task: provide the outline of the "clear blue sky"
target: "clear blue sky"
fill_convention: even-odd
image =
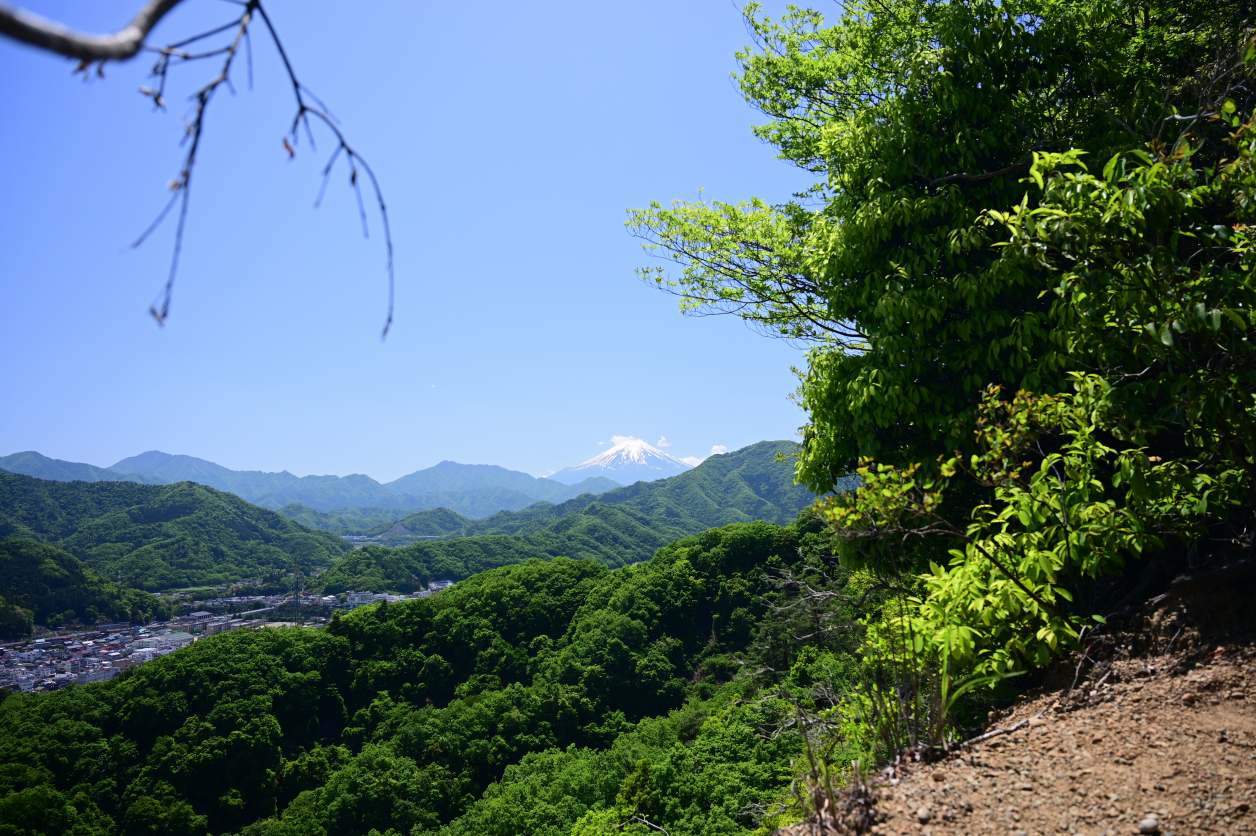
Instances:
[[[632,270],[651,261],[623,227],[627,207],[694,198],[783,200],[810,183],[749,133],[761,116],[744,104],[731,80],[735,50],[749,41],[736,6],[725,0],[620,3],[343,3],[273,0],[267,4],[301,79],[328,103],[381,180],[390,211],[396,251],[396,319],[388,340],[378,339],[387,306],[383,247],[377,216],[364,242],[343,168],[334,177],[321,209],[312,208],[329,143],[288,161],[281,142],[294,109],[271,45],[255,31],[253,92],[237,73],[238,96],[219,95],[208,117],[170,321],[161,329],[145,314],[165,279],[174,228],[170,223],[138,251],[128,246],[161,206],[182,157],[178,143],[186,93],[209,77],[215,65],[188,66],[174,76],[176,93],[164,115],[139,94],[152,59],[107,66],[104,80],[71,77],[72,63],[0,39],[0,382],[0,455],[32,448],[52,457],[104,465],[149,449],[194,455],[237,469],[288,470],[299,475],[364,473],[385,481],[445,459],[544,473],[590,458],[613,434],[669,439],[674,456],[703,456],[716,444],[732,449],[763,439],[793,438],[805,417],[789,399],[802,351],[758,335],[734,318],[683,318],[671,298],[640,283]],[[27,7],[85,29],[115,29],[140,3],[105,0],[88,4],[33,2]],[[210,0],[189,0],[160,26],[153,42],[170,41],[231,17],[234,7]]]

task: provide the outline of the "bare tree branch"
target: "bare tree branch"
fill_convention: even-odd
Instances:
[[[637,814],[618,825],[616,828],[622,830],[632,824],[640,823],[653,830],[662,833],[666,836],[670,836],[669,832],[663,827],[652,822],[644,816]]]
[[[0,2],[0,33],[22,42],[56,53],[87,62],[129,59],[139,52],[152,28],[182,0],[150,0],[127,26],[115,34],[95,35],[76,32],[61,24],[46,19],[20,8]]]
[[[377,178],[367,161],[349,144],[327,106],[299,82],[279,35],[259,0],[232,0],[242,10],[237,18],[225,24],[161,47],[146,46],[144,41],[156,23],[182,0],[151,0],[125,29],[111,36],[83,35],[0,1],[0,33],[32,45],[82,60],[78,69],[85,72],[91,63],[127,59],[142,50],[158,55],[150,75],[155,81],[151,87],[141,87],[139,92],[151,99],[158,110],[166,107],[165,91],[171,68],[218,57],[223,62],[217,74],[191,96],[192,105],[182,142],[187,148],[180,171],[169,184],[172,194],[157,216],[131,246],[139,247],[160,227],[177,203],[179,208],[172,259],[165,286],[148,311],[160,325],[169,315],[172,292],[182,250],[193,174],[204,131],[206,113],[215,93],[223,85],[234,94],[231,72],[242,45],[246,52],[248,79],[252,88],[252,60],[250,26],[260,18],[275,45],[296,99],[296,113],[282,144],[290,157],[294,155],[302,127],[314,151],[314,136],[310,121],[313,116],[333,134],[337,144],[326,165],[315,206],[321,203],[327,180],[342,152],[349,168],[349,180],[357,202],[364,233],[368,238],[366,205],[361,194],[360,172],[366,173],[382,220],[387,258],[388,306],[382,337],[386,337],[393,321],[394,293],[393,247],[387,210]],[[198,46],[209,39],[230,32],[230,41]]]

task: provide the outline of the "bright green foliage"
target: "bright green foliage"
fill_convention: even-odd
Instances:
[[[1061,0],[944,2],[870,0],[842,5],[832,22],[816,12],[794,9],[776,24],[747,7],[747,21],[758,44],[742,53],[739,81],[747,100],[770,118],[755,131],[786,160],[819,176],[812,193],[789,205],[701,203],[634,211],[628,225],[684,265],[679,277],[652,272],[650,278],[682,295],[682,307],[698,312],[733,312],[784,336],[818,340],[803,376],[802,403],[809,416],[797,475],[818,493],[830,490],[862,455],[898,465],[933,461],[939,450],[971,450],[971,429],[980,393],[992,383],[1013,391],[1058,392],[1067,388],[1067,371],[1083,368],[1070,354],[1046,291],[1053,283],[1030,262],[1003,259],[995,246],[1005,234],[988,223],[987,210],[1007,211],[1022,202],[1034,152],[1084,150],[1105,159],[1114,151],[1142,146],[1167,97],[1195,108],[1183,78],[1215,55],[1220,38],[1232,39],[1243,4],[1076,2]],[[1170,141],[1184,123],[1168,123]]]
[[[741,204],[676,202],[667,210],[655,201],[648,209],[633,211],[627,224],[634,235],[647,240],[646,251],[665,250],[670,258],[683,266],[681,278],[672,278],[664,267],[639,268],[641,278],[680,298],[680,309],[688,314],[733,313],[747,320],[769,335],[798,340],[838,341],[851,345],[860,344],[860,333],[830,320],[821,288],[802,268],[811,216],[793,204],[774,208],[757,199]]]
[[[535,560],[479,574],[429,599],[360,608],[321,631],[286,629],[214,636],[103,683],[41,695],[12,695],[0,705],[0,829],[28,834],[241,833],[250,836],[359,836],[363,834],[565,834],[589,827],[591,821],[647,811],[674,835],[752,833],[764,820],[752,811],[783,798],[802,744],[794,734],[772,735],[792,709],[758,690],[772,675],[732,680],[739,656],[799,627],[770,613],[763,595],[776,596],[763,573],[817,564],[825,539],[813,522],[784,528],[764,523],[732,525],[670,544],[645,564],[614,570],[588,560]],[[847,653],[828,650],[780,677],[810,700],[810,672],[822,658],[854,664]],[[761,659],[789,671],[797,651],[791,641]]]
[[[16,793],[61,799],[65,831],[40,824],[34,807],[0,812],[0,823],[19,832],[144,833],[202,833],[234,829],[274,811],[286,752],[296,752],[344,726],[344,706],[339,693],[349,690],[343,676],[348,664],[345,642],[325,634],[292,630],[224,635],[146,665],[99,686],[78,686],[43,696],[15,694],[0,705],[0,760],[5,781],[3,804],[13,805]]]
[[[1207,461],[1203,472],[1221,473],[1227,466],[1243,469],[1247,486],[1240,499],[1250,505],[1256,496],[1252,470],[1256,465],[1256,344],[1252,310],[1256,304],[1255,256],[1250,222],[1256,218],[1256,139],[1251,122],[1241,123],[1232,100],[1224,99],[1211,120],[1235,129],[1229,138],[1231,158],[1213,169],[1199,169],[1204,160],[1186,144],[1171,156],[1154,159],[1144,151],[1110,158],[1099,175],[1086,170],[1077,154],[1043,156],[1033,170],[1034,182],[1045,187],[1039,209],[992,216],[1007,222],[1013,234],[1008,259],[1032,261],[1057,281],[1051,294],[1060,320],[1068,322],[1066,350],[1087,356],[1112,387],[1103,397],[1110,410],[1103,418],[1108,431],[1125,443],[1148,447],[1150,455],[1196,471],[1195,460]],[[1249,60],[1244,73],[1256,75],[1256,59]]]
[[[934,564],[904,626],[922,649],[995,673],[1046,660],[1071,645],[1091,614],[1069,604],[1084,582],[1120,572],[1126,560],[1162,546],[1169,535],[1193,544],[1207,538],[1239,538],[1251,524],[1256,471],[1256,331],[1250,314],[1256,298],[1249,227],[1256,176],[1251,126],[1234,120],[1235,158],[1213,171],[1197,172],[1186,148],[1173,158],[1152,161],[1146,154],[1112,157],[1100,177],[1085,171],[1075,155],[1043,156],[1031,174],[1046,194],[1037,209],[992,215],[1015,233],[1005,257],[1032,260],[1059,273],[1052,304],[1061,320],[1070,320],[1069,349],[1095,357],[1105,376],[1072,374],[1075,392],[1055,396],[1021,393],[1007,403],[992,389],[977,416],[979,454],[944,461],[936,479],[884,465],[862,467],[863,484],[853,497],[830,500],[824,514],[852,543],[866,539],[877,545],[865,555],[882,553],[912,537],[935,535],[958,541],[948,566]],[[992,502],[974,508],[971,522],[962,532],[939,514],[942,494],[960,469],[992,491]]]
[[[1124,573],[1128,562],[1168,561],[1174,540],[1202,556],[1249,542],[1256,499],[1256,370],[1253,366],[1251,223],[1255,185],[1249,119],[1256,104],[1250,3],[876,0],[843,5],[834,20],[794,8],[777,24],[747,12],[757,46],[742,53],[739,80],[748,100],[770,117],[756,132],[787,160],[819,175],[815,189],[788,206],[697,204],[635,212],[629,225],[684,265],[679,277],[654,273],[694,310],[734,312],[787,336],[815,339],[799,394],[809,419],[796,473],[819,492],[860,465],[861,490],[821,504],[847,563],[917,580],[919,594],[902,613],[879,623],[868,649],[875,655],[898,641],[943,665],[998,674],[1046,659],[1070,645],[1093,614],[1117,603],[1087,598],[1099,578]]]

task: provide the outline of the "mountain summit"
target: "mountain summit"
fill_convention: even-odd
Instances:
[[[690,465],[659,450],[643,440],[629,436],[614,436],[614,447],[599,455],[573,467],[569,467],[552,474],[548,478],[570,486],[592,476],[604,476],[625,485],[640,481],[651,481],[670,477],[692,469]]]

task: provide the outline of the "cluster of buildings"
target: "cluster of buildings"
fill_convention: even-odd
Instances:
[[[447,580],[439,580],[431,582],[428,588],[405,595],[394,595],[382,593],[373,593],[368,591],[360,592],[351,591],[347,593],[345,605],[350,610],[362,606],[384,601],[392,603],[427,597],[452,586],[455,582]]]
[[[452,581],[435,581],[426,589],[404,596],[351,591],[346,596],[302,594],[298,596],[258,596],[229,598],[190,603],[217,606],[262,603],[263,607],[246,613],[218,615],[208,610],[198,610],[186,613],[171,621],[139,627],[123,624],[101,624],[93,631],[64,636],[39,638],[0,646],[0,688],[29,692],[46,692],[68,686],[110,680],[126,669],[173,652],[207,636],[243,629],[256,629],[268,625],[263,619],[246,617],[283,604],[296,604],[329,608],[341,606],[351,609],[380,601],[397,602],[427,597],[453,585]]]
[[[381,546],[387,548],[402,548],[419,542],[445,539],[447,535],[416,535],[400,526],[396,527],[383,535],[370,536],[364,535],[342,535],[340,538],[352,544],[356,550],[367,546]]]
[[[256,629],[262,621],[214,617],[209,613],[195,613],[175,621],[142,627],[119,624],[102,625],[97,630],[68,636],[39,638],[4,646],[0,654],[0,687],[31,693],[56,690],[72,684],[84,684],[110,680],[126,669],[170,653],[195,641],[198,636],[238,629]]]
[[[195,601],[181,601],[181,605],[185,607],[201,606],[208,607],[235,607],[245,605],[255,605],[263,607],[271,607],[292,602],[292,597],[289,593],[281,595],[248,595],[224,596]]]

